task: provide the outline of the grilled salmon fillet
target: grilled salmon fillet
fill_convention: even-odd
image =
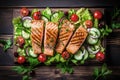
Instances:
[[[74,25],[73,25],[67,20],[65,20],[62,25],[60,31],[58,39],[58,42],[56,46],[56,52],[61,53],[62,53],[70,39],[73,33],[73,32],[75,29]]]
[[[44,54],[51,56],[53,56],[54,51],[54,47],[55,47],[58,34],[58,24],[51,22],[47,22],[45,28],[44,41]]]
[[[81,25],[75,32],[72,37],[69,43],[66,48],[66,50],[70,53],[75,54],[81,46],[82,44],[85,40],[88,34],[86,29],[84,29]]]
[[[39,54],[43,51],[41,51],[43,36],[44,28],[44,21],[42,20],[32,20],[31,25],[31,35],[32,47],[35,54]]]

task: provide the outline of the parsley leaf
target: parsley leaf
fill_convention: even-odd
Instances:
[[[11,47],[12,43],[13,42],[9,39],[7,40],[0,40],[0,42],[3,46],[3,50],[6,51]]]
[[[99,67],[95,67],[93,74],[93,75],[95,78],[95,80],[98,80],[100,78],[104,78],[112,73],[112,71],[108,69],[107,65],[105,63],[101,66],[103,67],[97,68]]]

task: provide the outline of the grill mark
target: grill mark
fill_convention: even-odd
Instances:
[[[39,29],[32,29],[32,33],[34,36],[35,34],[37,38],[40,39],[41,39],[42,35],[41,37],[42,33],[37,30]],[[37,34],[37,32],[38,32],[38,33]]]
[[[39,38],[39,42],[41,39],[41,35],[31,32],[33,33],[31,35],[35,36],[38,40]]]
[[[37,42],[41,44],[41,43],[38,38],[37,38],[33,35],[31,35],[32,39],[36,40]]]
[[[70,42],[73,42],[77,40],[80,40],[80,37],[75,37],[77,38],[72,38]]]
[[[51,32],[52,31],[47,30],[48,35],[49,34],[56,39],[56,35]]]
[[[72,44],[79,43],[77,44],[81,43],[81,40],[78,40],[73,42],[69,43]]]
[[[66,33],[63,35],[60,34],[59,39],[61,39],[65,37],[68,37],[69,35],[70,34]]]
[[[63,38],[59,40],[64,41],[69,40],[67,38]]]
[[[37,40],[32,39],[33,43],[34,43],[39,46],[41,47],[42,46],[35,41]]]

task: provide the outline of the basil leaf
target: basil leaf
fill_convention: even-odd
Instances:
[[[107,70],[107,66],[108,65],[104,64],[102,66],[101,72],[102,74],[106,72]]]

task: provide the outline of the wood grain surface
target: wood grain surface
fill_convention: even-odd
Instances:
[[[89,61],[85,63],[87,64],[77,66],[73,66],[74,68],[74,73],[72,74],[62,74],[54,65],[52,66],[40,66],[35,70],[36,72],[36,76],[31,79],[34,80],[93,80],[92,74],[94,67],[98,66],[98,67],[102,64],[94,61]],[[120,80],[120,50],[120,29],[115,29],[117,30],[113,30],[113,32],[107,37],[106,38],[106,61],[109,66],[110,69],[113,70],[113,74],[108,77],[107,80]],[[14,62],[13,49],[14,51],[13,45],[7,52],[3,52],[2,48],[0,46],[0,80],[20,80],[22,79],[22,75],[17,74],[16,72],[11,70],[13,66],[16,66]],[[11,23],[13,17],[15,17],[19,15],[19,9],[15,8],[10,8],[6,9],[0,9],[1,10],[2,10],[0,17],[0,39],[9,39],[7,38],[13,39],[13,27]],[[100,7],[99,9],[102,11],[103,11]],[[64,8],[64,10],[68,10],[66,9]],[[94,12],[94,9],[90,9],[93,10]],[[54,10],[56,10],[55,8]]]

